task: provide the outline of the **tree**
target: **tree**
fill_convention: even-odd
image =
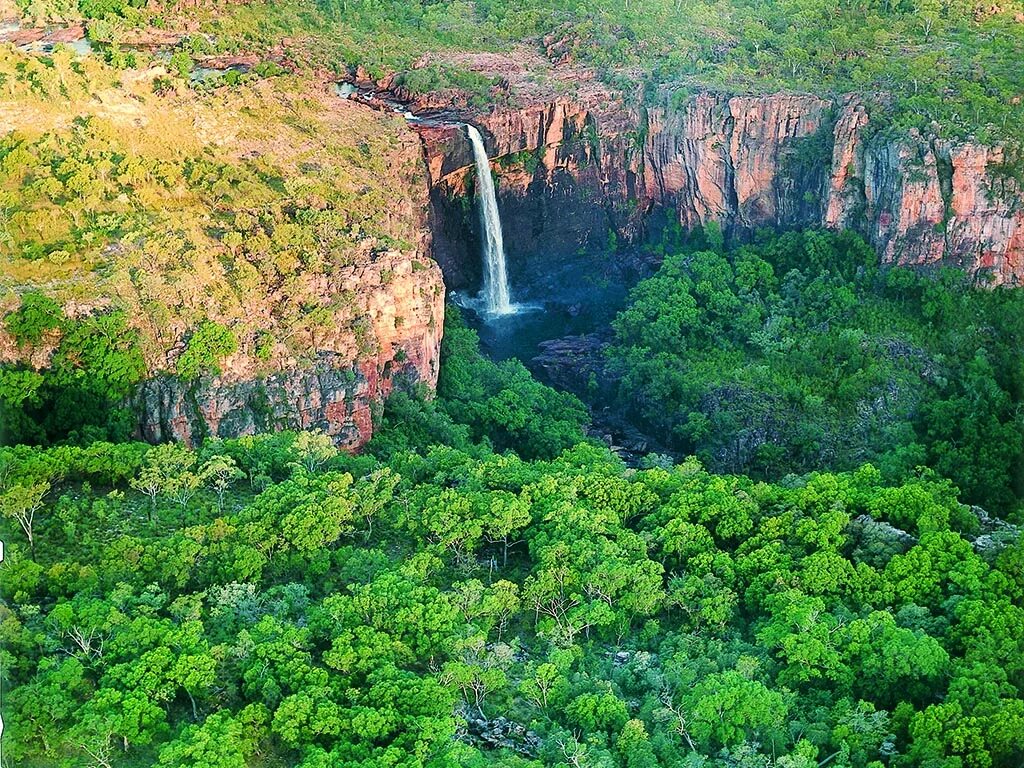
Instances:
[[[156,462],[147,462],[138,475],[129,481],[132,488],[139,491],[149,497],[150,501],[147,515],[149,523],[152,524],[154,514],[156,510],[156,499],[164,491],[166,484],[166,478]]]
[[[200,477],[192,471],[196,465],[197,459],[194,453],[185,447],[178,444],[164,444],[153,447],[147,452],[145,462],[137,477],[130,481],[131,486],[148,496],[150,500],[149,519],[152,523],[156,497],[163,495],[178,502],[184,510],[188,502],[200,487]]]
[[[708,748],[737,745],[750,737],[759,740],[773,737],[773,732],[785,723],[788,711],[782,694],[767,687],[759,681],[746,678],[735,669],[709,675],[682,696],[681,705],[688,713],[688,730],[694,741]]]
[[[389,468],[385,467],[372,473],[358,482],[355,488],[355,514],[363,523],[365,527],[365,539],[369,541],[373,531],[373,521],[378,518],[386,507],[393,499],[396,488],[401,481],[401,477]]]
[[[564,673],[555,663],[547,662],[537,665],[530,676],[524,678],[520,684],[520,690],[529,701],[543,711],[547,711],[550,706],[557,705],[565,700],[568,696],[570,688],[569,682]]]
[[[285,698],[275,711],[272,723],[272,730],[288,747],[297,748],[314,743],[330,743],[343,733],[343,712],[341,707],[331,699],[329,690],[320,689],[309,689]]]
[[[518,584],[502,579],[497,582],[487,591],[482,602],[482,607],[485,614],[492,618],[497,627],[497,641],[501,642],[503,634],[511,617],[515,615],[520,609],[521,603]]]
[[[616,740],[616,748],[622,759],[625,768],[658,768],[658,762],[648,734],[643,722],[637,719],[631,719],[625,723]]]
[[[126,752],[131,745],[149,745],[168,731],[165,711],[142,691],[124,691],[113,688],[102,688],[83,706],[77,717],[77,722],[70,735],[71,739],[87,754],[97,756],[110,753],[111,742],[119,741],[121,750]]]
[[[168,479],[163,491],[180,506],[183,517],[190,501],[200,489],[202,484],[202,479],[200,475],[190,469],[183,469]],[[194,456],[192,464],[194,466]]]
[[[32,558],[35,559],[35,549],[34,526],[36,514],[44,507],[44,498],[50,489],[50,484],[47,480],[27,485],[14,485],[4,490],[0,498],[0,515],[17,521],[28,541]]]
[[[209,320],[203,320],[193,332],[188,341],[185,350],[178,359],[176,365],[176,372],[182,379],[192,380],[203,374],[218,374],[221,360],[237,351],[238,343],[235,334],[227,327]]]
[[[282,540],[297,551],[305,555],[311,555],[333,544],[343,535],[351,534],[354,529],[355,503],[351,489],[352,475],[332,472],[319,475],[307,475],[300,473],[288,480],[271,487],[261,493],[250,508],[250,514],[256,518],[265,520],[278,531]]]
[[[175,661],[174,665],[170,672],[170,677],[187,695],[191,704],[193,721],[199,718],[196,700],[196,696],[201,695],[212,689],[216,681],[217,663],[214,657],[205,652],[181,654]]]
[[[854,674],[854,688],[860,697],[886,707],[894,706],[898,701],[925,701],[933,695],[949,666],[949,655],[938,641],[921,632],[898,627],[892,613],[876,611],[864,618],[853,621],[843,629],[843,651]]]
[[[170,69],[176,73],[180,78],[188,78],[194,67],[194,63],[188,51],[182,49],[174,52],[171,57],[169,64]]]
[[[484,514],[483,533],[488,542],[502,544],[502,566],[507,567],[509,548],[520,542],[511,540],[515,534],[525,529],[531,520],[531,514],[528,506],[524,501],[509,494],[492,493],[488,497]]]
[[[299,458],[299,462],[308,472],[313,473],[333,458],[339,454],[330,437],[321,431],[304,431],[298,433],[293,444],[293,449]]]
[[[851,684],[851,672],[844,662],[839,648],[838,619],[826,610],[823,599],[807,596],[793,589],[768,597],[771,619],[763,624],[757,635],[758,642],[775,651],[785,666],[778,678],[780,682],[793,685],[822,683],[826,685],[839,686],[839,690],[844,690]]]
[[[427,542],[453,554],[458,565],[465,568],[470,564],[483,538],[483,522],[478,512],[479,496],[461,493],[454,489],[444,489],[439,493],[428,497],[422,507],[414,513],[409,521],[414,529],[422,530]]]
[[[267,718],[266,710],[258,706],[248,706],[236,716],[227,711],[221,711],[211,715],[200,725],[190,725],[183,730],[179,737],[162,747],[159,754],[159,764],[187,768],[245,768],[248,758],[256,753],[260,732]]]
[[[4,326],[18,344],[35,345],[39,343],[47,332],[60,328],[63,318],[61,307],[52,299],[39,293],[30,292],[22,296],[19,309],[4,316]]]
[[[446,663],[442,673],[441,679],[445,684],[453,686],[461,691],[464,701],[475,708],[480,717],[485,717],[483,707],[487,696],[506,687],[507,679],[505,672],[490,653],[486,652],[486,639],[479,635],[459,643],[456,649],[456,658]]]
[[[569,722],[579,727],[583,732],[590,733],[603,730],[609,734],[619,733],[626,724],[628,717],[628,711],[624,702],[611,692],[603,693],[584,693],[571,700],[564,711]]]
[[[245,473],[240,470],[232,457],[218,454],[207,460],[200,469],[199,475],[203,482],[208,483],[217,494],[218,504],[218,513],[223,515],[224,497],[227,490],[235,481],[245,477]]]

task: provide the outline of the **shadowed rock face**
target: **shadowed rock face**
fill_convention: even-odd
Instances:
[[[609,231],[624,231],[635,224],[629,207],[635,203],[633,169],[602,156],[605,146],[596,141],[596,120],[584,107],[567,102],[540,105],[522,110],[499,112],[473,120],[485,136],[494,172],[508,260],[509,279],[515,300],[556,297],[587,286],[580,279],[615,275],[632,266],[624,255],[612,253],[607,246]],[[464,129],[457,125],[421,128],[430,179],[434,256],[443,269],[448,288],[474,291],[480,284],[480,236],[474,198],[475,173]],[[613,152],[621,141],[616,137],[606,139]]]
[[[868,135],[869,113],[855,98],[836,103],[805,94],[731,97],[702,93],[677,109],[639,112],[558,101],[478,116],[464,114],[482,129],[494,164],[513,280],[531,278],[546,259],[549,274],[567,260],[572,272],[616,269],[623,256],[609,251],[600,263],[589,263],[579,254],[598,251],[611,230],[625,243],[646,234],[658,216],[669,212],[686,229],[718,221],[729,235],[740,237],[759,227],[783,228],[813,226],[856,229],[872,242],[883,262],[917,266],[950,265],[1001,285],[1024,282],[1024,206],[1020,187],[1001,170],[1005,160],[1002,148],[927,139],[913,132],[900,139]],[[457,125],[421,128],[431,183],[436,252],[451,287],[468,288],[478,284],[477,237],[466,199],[472,180],[469,146]]]

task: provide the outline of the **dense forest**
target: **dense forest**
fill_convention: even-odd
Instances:
[[[848,470],[870,460],[892,481],[925,464],[954,481],[966,499],[1006,515],[1019,508],[1024,489],[1024,370],[1019,363],[1024,333],[1024,295],[1017,289],[976,288],[956,269],[923,274],[902,267],[879,269],[875,252],[855,234],[812,231],[761,236],[751,244],[727,250],[717,230],[697,236],[689,247],[672,247],[656,274],[633,288],[628,307],[615,319],[615,337],[608,351],[618,410],[633,413],[648,432],[683,454],[695,453],[713,468],[768,478],[825,467]]]
[[[363,456],[341,455],[322,434],[288,433],[210,442],[200,450],[133,443],[3,449],[1,506],[8,549],[2,585],[3,668],[7,679],[5,765],[324,766],[662,766],[1012,768],[1024,760],[1024,550],[1007,527],[959,501],[954,485],[925,469],[892,485],[870,463],[841,474],[814,472],[775,483],[708,473],[695,458],[674,466],[628,469],[604,447],[579,441],[584,415],[574,398],[545,389],[514,363],[496,366],[474,352],[474,334],[454,322],[438,399],[396,398],[383,431]],[[494,449],[521,444],[530,459]]]

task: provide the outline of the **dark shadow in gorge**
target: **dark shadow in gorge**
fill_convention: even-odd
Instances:
[[[604,347],[612,338],[611,324],[618,312],[625,308],[630,289],[657,269],[667,248],[682,244],[685,235],[663,210],[654,210],[644,220],[644,227],[628,240],[611,224],[616,218],[599,203],[573,188],[571,178],[562,175],[552,187],[536,183],[527,195],[498,192],[506,249],[510,291],[513,302],[529,308],[517,314],[499,318],[483,318],[472,309],[482,282],[481,231],[475,196],[448,196],[434,189],[431,199],[435,255],[442,267],[451,300],[464,308],[465,321],[479,333],[482,350],[494,360],[519,359],[539,381],[577,395],[591,410],[594,436],[622,449],[618,452],[631,463],[650,452],[668,452],[658,436],[642,433],[614,403],[617,387],[604,370]]]
[[[656,437],[641,433],[614,404],[616,385],[606,374],[604,362],[604,347],[612,338],[611,324],[618,312],[625,308],[630,290],[638,281],[649,275],[658,262],[648,250],[638,250],[632,254],[620,253],[613,260],[605,253],[575,255],[572,259],[548,261],[551,272],[538,274],[537,279],[518,284],[510,280],[512,299],[523,308],[515,314],[496,318],[484,317],[472,309],[476,291],[454,291],[449,295],[455,303],[463,306],[465,319],[479,334],[482,351],[494,360],[518,359],[544,384],[576,394],[588,407],[593,421],[591,435],[614,446],[631,465],[650,452],[664,453],[666,449]],[[603,265],[604,273],[588,273],[586,267],[594,268],[595,264]],[[624,268],[623,263],[633,263],[636,267]],[[522,269],[513,273],[522,276]]]

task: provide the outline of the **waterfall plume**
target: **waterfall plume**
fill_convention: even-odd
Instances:
[[[481,294],[484,312],[490,315],[508,315],[516,311],[510,299],[506,270],[506,261],[501,224],[489,161],[481,135],[473,125],[466,125],[467,133],[472,145],[477,176],[477,190],[481,225],[483,236],[483,288]]]

